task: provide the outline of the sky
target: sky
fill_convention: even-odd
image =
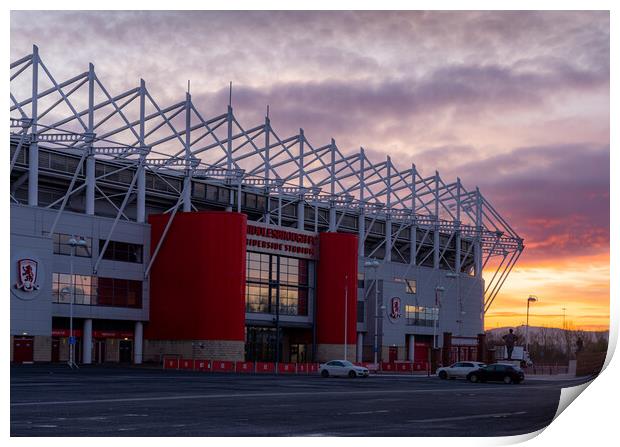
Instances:
[[[238,119],[248,127],[262,123],[268,104],[272,124],[280,135],[296,134],[301,126],[310,140],[322,146],[333,137],[345,154],[363,146],[374,161],[389,155],[402,170],[414,163],[424,176],[438,170],[445,180],[459,176],[468,190],[476,186],[525,241],[525,251],[484,319],[487,328],[525,323],[526,298],[532,294],[539,298],[530,311],[530,325],[549,326],[604,330],[609,326],[609,229],[610,73],[609,14],[605,12],[420,12],[59,12],[15,11],[11,13],[11,61],[30,53],[34,43],[39,46],[41,57],[59,81],[86,71],[89,61],[111,93],[119,93],[136,86],[142,77],[160,105],[182,101],[190,78],[193,103],[207,117],[226,112],[229,82],[233,81],[233,106]]]

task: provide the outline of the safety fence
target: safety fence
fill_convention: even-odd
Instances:
[[[548,364],[533,364],[535,365],[525,366],[524,370],[526,374],[535,375],[549,375],[568,374],[568,365]]]
[[[176,356],[163,356],[163,369],[168,370],[184,370],[220,373],[254,373],[259,374],[263,373],[268,374],[287,374],[318,374],[320,363],[288,363],[232,361],[218,360],[192,359],[187,359]],[[420,374],[428,373],[429,367],[428,362],[383,362],[378,364],[358,362],[354,365],[367,367],[371,373],[387,373]]]

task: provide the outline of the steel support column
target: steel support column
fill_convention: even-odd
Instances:
[[[85,204],[85,211],[87,215],[94,215],[95,213],[95,159],[92,149],[93,142],[92,139],[87,148],[88,153],[86,159],[86,181]],[[93,63],[89,64],[88,79],[89,100],[88,115],[88,131],[91,135],[94,131],[94,88],[95,76]]]
[[[38,74],[39,60],[38,47],[33,44],[32,61],[32,97],[31,112],[32,116],[31,135],[33,139],[30,144],[29,148],[28,195],[28,206],[38,206],[38,173],[39,163],[38,144],[36,140],[38,131],[37,126],[38,108]]]

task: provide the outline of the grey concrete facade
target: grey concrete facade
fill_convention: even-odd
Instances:
[[[15,204],[11,204],[10,224],[11,288],[10,296],[11,316],[10,332],[12,336],[19,335],[34,336],[34,359],[49,359],[49,342],[42,344],[38,337],[50,338],[52,334],[52,321],[53,317],[70,318],[70,305],[65,303],[54,303],[52,299],[52,273],[70,273],[72,256],[68,255],[54,254],[53,245],[49,231],[57,214],[56,210]],[[74,329],[82,329],[82,321],[93,320],[122,320],[130,322],[143,322],[148,320],[149,310],[149,298],[148,281],[144,281],[144,265],[149,261],[150,245],[150,226],[134,222],[118,222],[111,240],[143,245],[143,263],[136,263],[102,260],[95,274],[93,270],[99,254],[99,240],[106,240],[114,219],[64,211],[54,231],[58,233],[92,238],[92,257],[73,257],[73,274],[142,281],[142,307],[136,308],[74,304],[73,309]],[[19,259],[35,259],[38,264],[37,280],[38,290],[26,293],[14,286],[17,282],[17,263]],[[106,356],[111,359],[116,355],[108,351]],[[44,347],[48,351],[45,355],[40,352]]]
[[[364,266],[364,260],[360,258],[359,272],[365,288],[358,288],[358,302],[363,302],[364,316],[358,319],[357,330],[362,335],[363,357],[364,361],[371,361],[374,349],[375,331],[375,317],[378,322],[377,340],[379,360],[387,361],[387,352],[390,346],[398,348],[398,361],[410,360],[411,352],[407,352],[407,337],[412,336],[436,337],[436,343],[440,348],[443,344],[443,332],[451,332],[454,336],[475,337],[484,331],[483,304],[484,279],[463,273],[458,277],[445,270],[390,262],[380,262],[377,269]],[[433,325],[417,325],[406,316],[406,305],[434,308],[439,307],[439,314],[438,321]],[[390,305],[392,298],[400,298],[401,316],[392,319]],[[401,281],[406,279],[415,281],[416,293],[408,293],[406,284]],[[439,306],[436,303],[436,287],[444,288],[439,293]],[[375,277],[378,285],[375,296]]]

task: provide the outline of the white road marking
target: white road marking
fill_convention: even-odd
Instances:
[[[11,407],[17,407],[51,405],[72,405],[106,403],[159,401],[180,400],[208,399],[237,398],[278,397],[319,396],[340,396],[373,395],[400,394],[398,395],[411,394],[446,393],[454,393],[454,388],[424,389],[414,390],[408,389],[389,390],[379,389],[375,390],[318,391],[318,390],[298,392],[246,393],[248,394],[238,393],[213,394],[157,396],[153,397],[136,397],[103,399],[52,401],[21,402],[11,403]],[[497,391],[497,387],[470,388],[468,391]],[[542,389],[550,389],[546,386],[529,386],[527,390]]]
[[[387,413],[390,411],[388,410],[378,410],[374,411],[370,411],[352,412],[346,414],[353,415],[359,415],[370,414],[383,413]]]
[[[526,414],[526,411],[519,411],[521,412],[503,413],[484,414],[478,415],[474,415],[453,417],[439,418],[426,419],[410,420],[406,422],[421,423],[444,422],[453,421],[458,421],[471,419],[488,418],[501,418],[518,415]]]

